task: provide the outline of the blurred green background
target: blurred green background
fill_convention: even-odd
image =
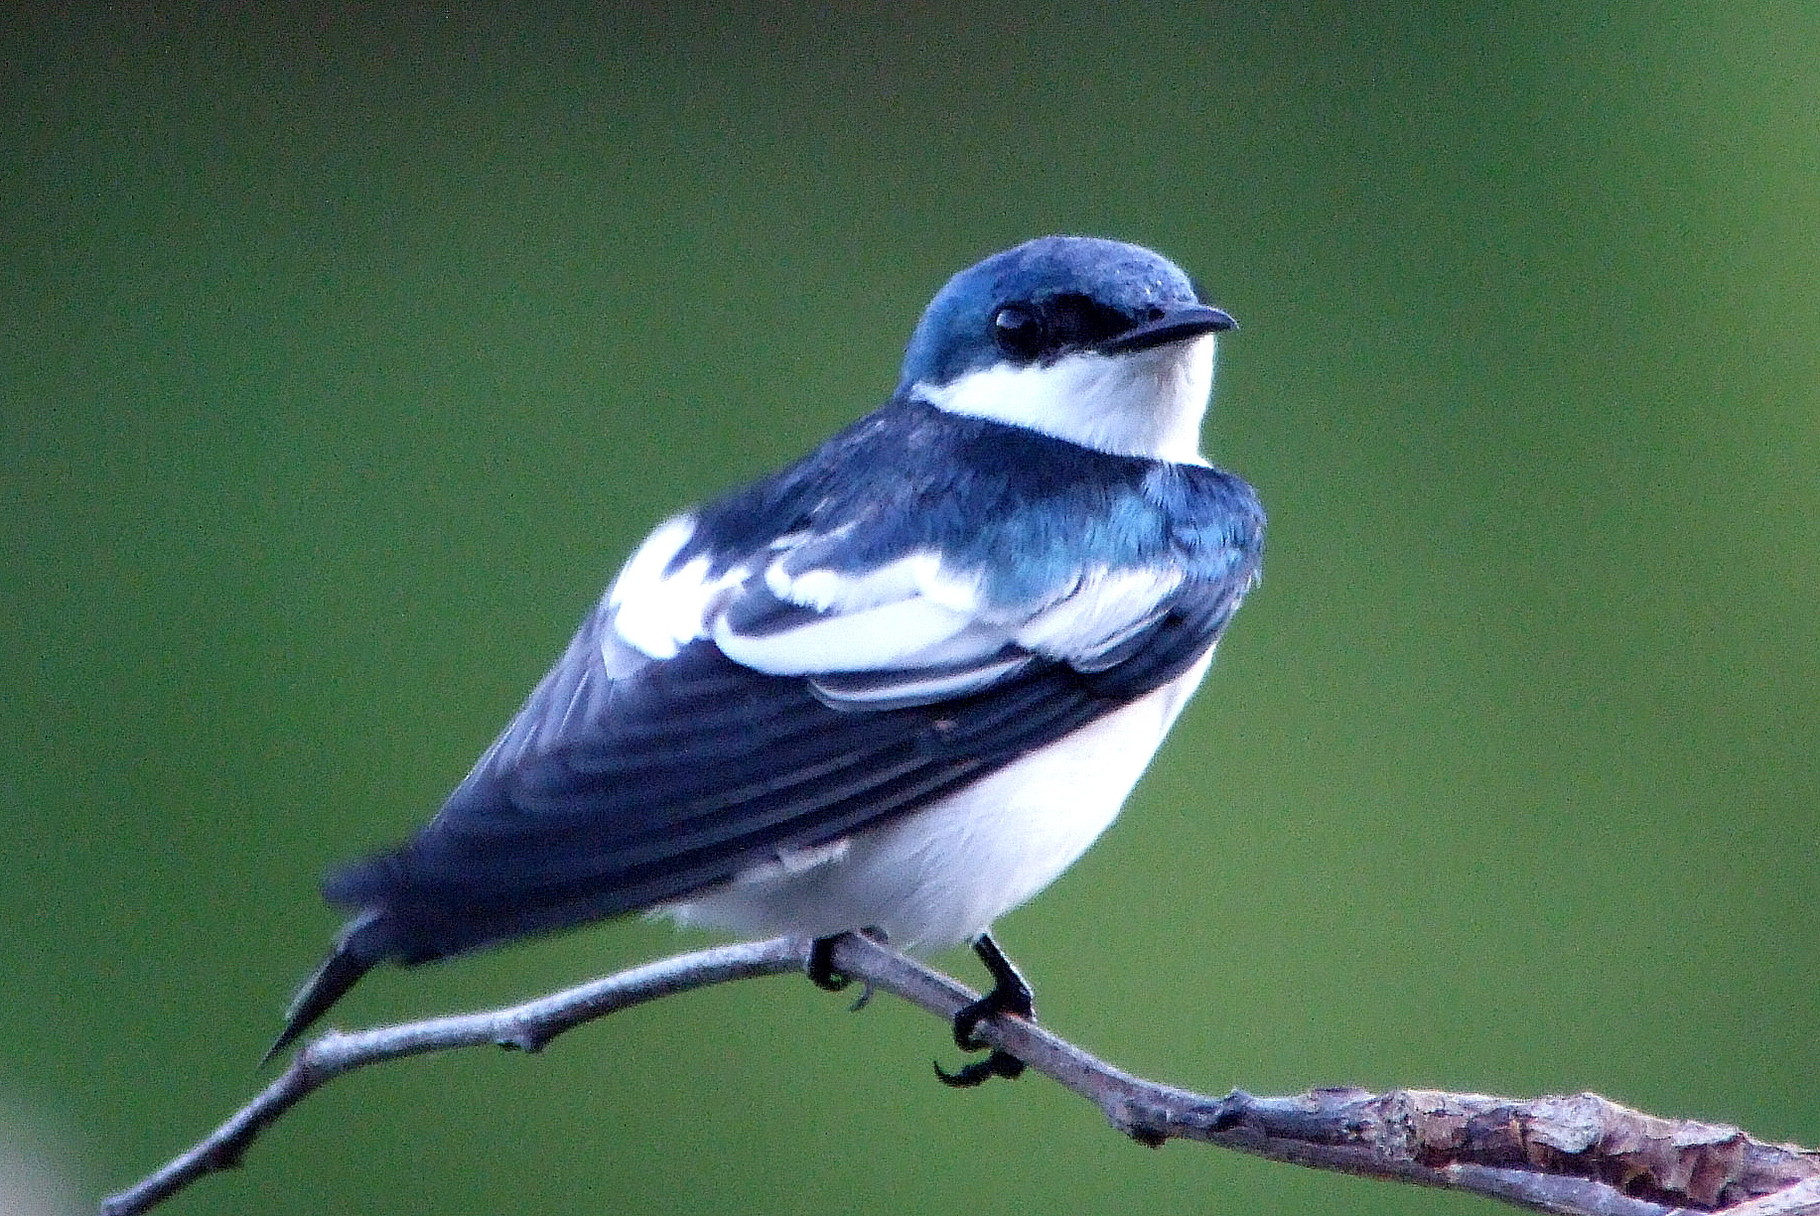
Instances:
[[[735,7],[176,6],[7,9],[0,206],[0,491],[4,496],[0,926],[0,1159],[18,1212],[76,1210],[163,1162],[243,1101],[286,1000],[339,923],[313,890],[324,869],[417,825],[503,723],[633,544],[662,514],[777,465],[883,398],[916,313],[947,275],[996,248],[1052,230],[1151,243],[1186,264],[1245,326],[1224,348],[1207,451],[1257,484],[1272,516],[1266,583],[1239,616],[1212,677],[1116,829],[1047,895],[999,924],[1054,1028],[1129,1069],[1206,1090],[1405,1084],[1528,1094],[1594,1089],[1656,1112],[1735,1122],[1768,1137],[1820,1143],[1820,866],[1815,847],[1820,711],[1820,8],[1669,0],[1629,6],[1531,4]],[[955,1059],[939,1023],[886,999],[865,1012],[781,978],[681,997],[583,1029],[536,1058],[470,1052],[343,1079],[168,1210],[183,1213],[1026,1212],[1473,1212],[1483,1201],[1296,1170],[1184,1145],[1146,1152],[1041,1078],[957,1095],[933,1083],[929,1058]],[[521,998],[703,940],[635,921],[365,984],[337,1015],[355,1026]]]

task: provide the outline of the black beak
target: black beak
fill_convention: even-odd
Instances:
[[[1099,344],[1099,352],[1111,354],[1139,351],[1209,333],[1237,330],[1237,322],[1228,314],[1220,309],[1192,303],[1174,308],[1159,317],[1141,323]]]

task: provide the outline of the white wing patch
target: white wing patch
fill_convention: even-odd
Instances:
[[[748,576],[747,568],[741,564],[711,578],[709,557],[697,556],[672,572],[667,567],[695,533],[695,520],[684,514],[659,525],[635,553],[606,594],[614,631],[623,641],[654,660],[672,659],[685,644],[708,634],[710,617],[715,614],[720,599]],[[612,654],[602,654],[610,670],[614,666]]]
[[[858,611],[817,616],[805,624],[780,632],[757,635],[737,634],[723,619],[714,623],[713,638],[724,654],[740,664],[772,674],[787,675],[888,670],[963,663],[996,652],[1005,642],[1004,632],[976,625],[973,618],[922,598],[908,598]]]
[[[1091,670],[1157,619],[1182,581],[1182,571],[1169,567],[1091,569],[1053,600],[989,608],[979,576],[946,568],[937,553],[924,550],[860,573],[821,568],[793,571],[786,551],[763,572],[767,590],[778,599],[815,613],[785,627],[739,632],[723,618],[712,625],[715,643],[734,661],[771,674],[808,676],[827,704],[856,709],[881,709],[934,702],[973,694],[1013,674],[1040,653]]]
[[[669,660],[691,641],[708,637],[734,662],[767,674],[809,677],[828,704],[861,710],[930,703],[981,691],[1044,654],[1088,670],[1155,621],[1184,577],[1171,567],[1090,568],[1061,596],[1040,602],[989,607],[979,575],[946,567],[937,552],[921,550],[865,571],[790,568],[798,546],[819,538],[802,532],[774,541],[762,570],[741,562],[712,577],[710,556],[699,554],[672,571],[673,561],[695,534],[696,521],[685,514],[662,524],[639,548],[607,594],[612,630],[602,641],[602,657],[610,674],[627,666],[627,646],[652,660]],[[797,620],[785,615],[772,627],[740,632],[723,609],[757,575],[775,599],[808,610]]]
[[[811,682],[823,702],[835,708],[875,710],[929,704],[961,697],[980,691],[1006,678],[1031,662],[1031,656],[1015,654],[1007,658],[923,671],[893,671],[887,677],[825,674],[814,677]]]
[[[917,552],[866,571],[847,572],[821,568],[792,572],[788,553],[771,562],[764,574],[767,589],[780,600],[814,610],[819,615],[793,628],[770,633],[740,634],[720,620],[713,634],[722,651],[739,663],[774,674],[821,674],[951,667],[973,663],[1000,650],[1008,639],[1004,630],[981,621],[979,579],[945,572],[938,553]]]
[[[794,573],[787,557],[773,562],[764,573],[767,586],[777,598],[823,611],[852,611],[912,598],[922,598],[959,613],[971,615],[979,611],[981,593],[979,577],[958,575],[944,569],[940,554],[921,550],[867,571],[852,573],[816,568]]]
[[[1103,566],[1088,572],[1070,595],[1027,619],[1010,636],[1021,647],[1055,657],[1085,662],[1107,652],[1154,622],[1184,578],[1180,569],[1147,567],[1113,570]]]

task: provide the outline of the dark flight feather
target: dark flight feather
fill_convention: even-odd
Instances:
[[[509,726],[431,822],[399,848],[341,870],[324,887],[330,900],[359,910],[331,957],[299,994],[278,1047],[290,1042],[380,960],[419,963],[680,898],[796,849],[811,848],[916,811],[1170,682],[1211,648],[1257,575],[1263,516],[1245,483],[1214,469],[1097,453],[1020,428],[944,414],[923,403],[901,400],[849,428],[792,468],[702,508],[671,570],[703,557],[712,576],[773,560],[859,579],[909,554],[936,551],[957,570],[978,572],[982,596],[999,615],[1038,611],[1067,597],[1084,568],[1168,570],[1167,593],[1105,646],[1078,659],[1006,645],[900,672],[842,665],[833,655],[826,671],[772,675],[734,662],[708,637],[688,642],[670,659],[650,659],[617,635],[610,606],[597,608]],[[775,599],[756,573],[718,611],[751,638],[803,624],[817,611]],[[893,696],[918,687],[967,688],[959,696]],[[1092,520],[1092,527],[1057,531],[1055,517]]]

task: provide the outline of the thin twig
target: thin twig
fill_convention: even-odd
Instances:
[[[1756,1141],[1734,1127],[1656,1118],[1589,1094],[1526,1100],[1414,1090],[1317,1089],[1293,1097],[1259,1098],[1238,1091],[1216,1098],[1149,1082],[1118,1070],[1032,1023],[1005,1016],[982,1024],[978,1036],[1097,1105],[1117,1129],[1145,1144],[1195,1140],[1305,1166],[1470,1192],[1524,1208],[1573,1216],[1672,1216],[1687,1212],[1723,1212],[1728,1216],[1820,1216],[1820,1152]],[[350,1033],[328,1031],[299,1052],[282,1075],[205,1139],[133,1187],[104,1201],[103,1216],[132,1216],[149,1210],[209,1173],[234,1167],[260,1133],[302,1099],[343,1073],[387,1060],[462,1047],[496,1045],[534,1052],[570,1028],[624,1008],[712,984],[804,970],[810,945],[802,939],[781,938],[678,955],[506,1009]],[[835,946],[834,965],[849,977],[948,1019],[977,995],[959,983],[871,940],[848,934]]]

